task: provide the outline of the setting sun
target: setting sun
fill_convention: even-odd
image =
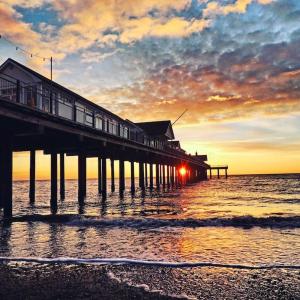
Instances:
[[[185,176],[187,171],[185,167],[181,167],[179,171],[179,172],[181,176]]]

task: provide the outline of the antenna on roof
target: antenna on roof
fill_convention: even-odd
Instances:
[[[188,110],[189,109],[185,109],[183,113],[172,123],[172,127]]]

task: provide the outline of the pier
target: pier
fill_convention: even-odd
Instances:
[[[129,189],[133,194],[136,190],[135,181],[135,164],[138,164],[139,188],[143,190],[148,187],[152,189],[178,187],[186,183],[191,183],[207,179],[207,170],[213,169],[206,161],[207,155],[191,155],[186,153],[175,139],[171,122],[167,120],[163,121],[136,123],[129,120],[125,120],[40,74],[9,58],[0,68],[0,124],[1,134],[0,157],[0,206],[4,211],[4,218],[10,218],[13,214],[12,175],[13,151],[30,151],[30,178],[29,201],[35,204],[36,151],[42,150],[45,155],[51,155],[51,196],[49,200],[50,208],[52,213],[57,213],[58,186],[61,200],[65,198],[65,156],[78,156],[78,201],[80,205],[85,202],[87,173],[86,164],[87,158],[94,157],[98,159],[98,192],[105,198],[109,189],[115,192],[115,161],[119,164],[119,194],[125,192],[125,162],[130,162],[131,185]],[[110,160],[111,178],[111,186],[107,187],[107,160]],[[186,170],[188,176],[181,175],[179,171],[183,166]],[[60,179],[58,185],[58,161],[60,165]]]
[[[210,178],[211,180],[212,176],[212,172],[213,170],[217,170],[217,177],[219,180],[220,176],[220,171],[223,170],[224,170],[225,174],[225,178],[228,178],[228,166],[226,165],[219,165],[217,166],[209,166]]]

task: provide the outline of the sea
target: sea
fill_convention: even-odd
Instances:
[[[130,192],[129,180],[126,180],[126,191],[121,198],[116,185],[116,192],[108,193],[106,200],[98,195],[97,180],[87,180],[87,194],[84,204],[79,205],[77,198],[77,180],[66,180],[66,196],[64,200],[58,200],[58,210],[56,216],[50,213],[50,181],[36,181],[36,204],[30,204],[28,195],[29,185],[28,181],[15,181],[13,187],[13,210],[14,218],[10,224],[2,223],[3,215],[0,211],[0,257],[9,259],[35,261],[110,263],[129,263],[145,265],[184,266],[225,266],[259,268],[284,266],[289,268],[300,267],[300,174],[288,174],[286,175],[260,175],[230,176],[226,178],[214,179],[184,186],[180,189],[170,188],[141,191],[137,189],[134,195]]]

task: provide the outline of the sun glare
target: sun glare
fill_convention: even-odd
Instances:
[[[179,172],[181,176],[185,176],[187,171],[186,172],[186,168],[185,167],[181,167],[179,171]]]

